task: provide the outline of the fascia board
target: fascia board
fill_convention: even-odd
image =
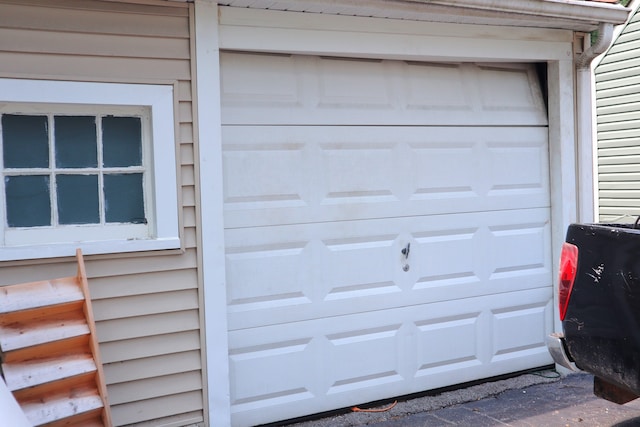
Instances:
[[[617,25],[625,22],[630,9],[616,4],[611,4],[594,1],[570,0],[503,0],[498,2],[494,0],[402,0],[398,1],[380,0],[343,0],[339,2],[331,0],[219,0],[218,5],[256,9],[264,9],[340,15],[362,16],[420,21],[476,24],[565,29],[587,32],[597,29],[598,24],[603,22]]]
[[[498,2],[489,0],[407,0],[413,2],[427,4],[435,4],[503,13],[526,15],[538,18],[561,18],[579,21],[600,22],[615,24],[620,24],[625,22],[628,15],[629,9],[617,4],[604,3],[596,1],[572,0],[505,0]]]

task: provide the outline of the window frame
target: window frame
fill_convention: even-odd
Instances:
[[[179,215],[175,134],[174,103],[174,85],[55,81],[0,78],[0,102],[27,104],[34,104],[34,111],[48,104],[57,104],[70,107],[82,105],[111,108],[117,113],[119,107],[138,107],[148,110],[150,131],[144,149],[149,155],[148,164],[150,168],[150,185],[145,185],[148,213],[152,219],[148,224],[150,238],[103,238],[105,233],[97,232],[95,238],[90,235],[84,240],[55,241],[43,243],[26,242],[18,245],[6,245],[5,233],[7,229],[4,205],[0,211],[0,261],[68,256],[73,256],[79,246],[85,254],[102,254],[171,249],[182,248],[179,232]],[[3,191],[1,204],[5,204]]]

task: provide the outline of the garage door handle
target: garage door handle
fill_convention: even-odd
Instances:
[[[405,259],[408,259],[410,251],[410,243],[408,243],[406,247],[401,250],[401,252],[405,257]]]

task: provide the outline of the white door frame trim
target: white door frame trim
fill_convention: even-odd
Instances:
[[[548,92],[550,168],[551,202],[551,219],[552,223],[551,234],[553,265],[552,278],[558,278],[558,262],[562,245],[568,225],[577,220],[578,211],[577,198],[578,187],[577,176],[578,166],[577,162],[576,119],[574,102],[575,98],[574,74],[575,70],[574,61],[549,61],[548,66]],[[554,302],[554,331],[562,331],[562,324],[559,318],[558,305]],[[554,300],[557,296],[558,284],[554,280]]]
[[[204,303],[204,340],[205,410],[207,426],[226,427],[231,426],[229,368],[227,331],[225,259],[224,244],[223,183],[221,133],[220,70],[218,40],[218,8],[216,0],[195,0],[196,76],[195,84],[197,113],[195,130],[199,167],[201,244],[199,258],[201,270],[203,299]]]

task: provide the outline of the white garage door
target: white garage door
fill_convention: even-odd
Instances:
[[[437,64],[226,52],[222,56],[224,186],[232,415],[234,425],[245,426],[285,419],[526,369],[552,363],[543,341],[552,324],[549,173],[546,111],[534,67],[515,64]]]

